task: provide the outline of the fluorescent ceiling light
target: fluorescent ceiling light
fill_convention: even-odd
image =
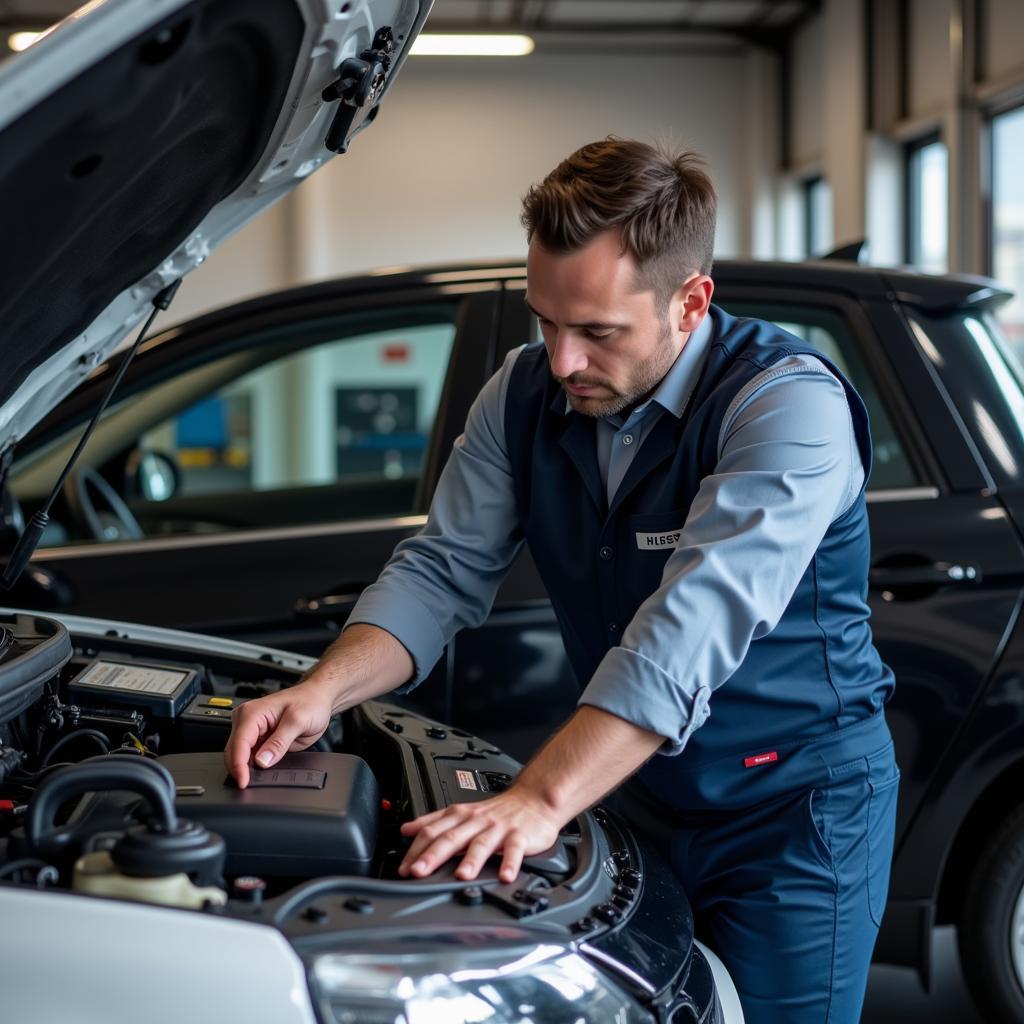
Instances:
[[[504,34],[471,35],[467,34],[445,34],[425,33],[418,36],[409,52],[413,55],[450,56],[522,56],[531,53],[535,48],[534,40],[527,35]]]
[[[44,32],[24,31],[18,31],[10,34],[8,38],[8,45],[11,50],[16,52],[20,52],[26,49],[41,36]]]

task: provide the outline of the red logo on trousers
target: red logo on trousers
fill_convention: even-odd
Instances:
[[[748,757],[744,759],[744,767],[749,768],[771,763],[779,761],[777,752],[773,751]]]

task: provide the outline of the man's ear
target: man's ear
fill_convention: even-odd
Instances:
[[[680,332],[690,333],[697,328],[707,313],[714,288],[713,280],[708,276],[697,274],[687,279],[676,294],[679,312],[678,328]]]

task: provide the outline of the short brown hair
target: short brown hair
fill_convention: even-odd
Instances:
[[[710,273],[712,263],[717,195],[697,153],[684,152],[677,154],[637,141],[608,137],[579,148],[525,194],[521,219],[530,241],[537,240],[546,250],[561,253],[577,251],[610,227],[619,228],[624,248],[637,263],[639,287],[653,290],[658,303],[663,307],[691,272]]]

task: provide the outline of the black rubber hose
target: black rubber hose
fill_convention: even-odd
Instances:
[[[40,769],[47,767],[58,752],[74,740],[87,738],[100,744],[104,753],[108,753],[110,748],[109,738],[100,730],[88,728],[81,728],[73,731],[58,739],[49,749],[40,764]]]
[[[32,846],[42,853],[49,846],[61,846],[66,837],[54,827],[56,815],[63,803],[75,796],[94,791],[119,790],[137,793],[146,799],[163,829],[172,833],[177,827],[178,821],[174,805],[176,789],[173,778],[163,765],[141,758],[114,755],[90,759],[55,772],[41,782],[29,805],[25,823],[26,836]]]

